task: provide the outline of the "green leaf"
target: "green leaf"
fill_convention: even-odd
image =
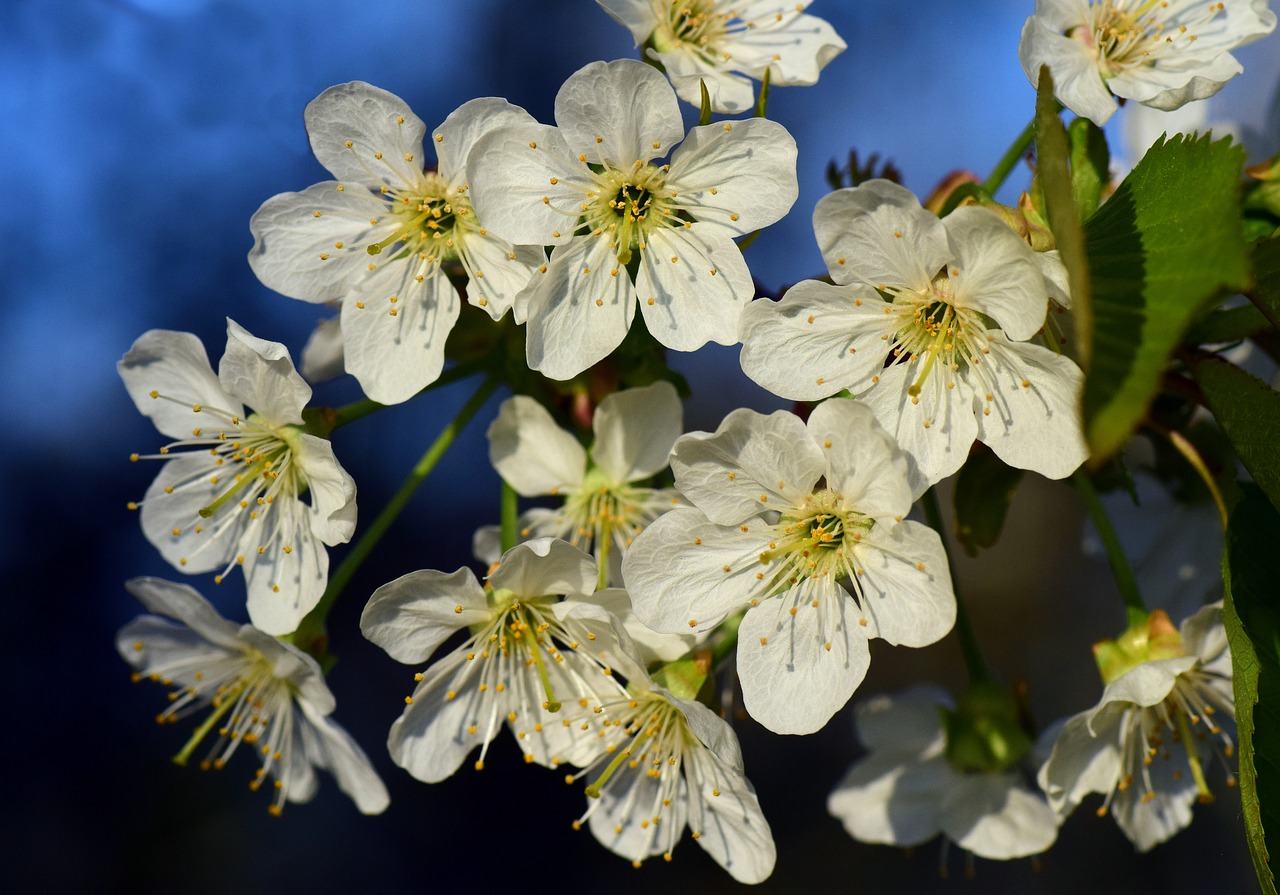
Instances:
[[[1210,344],[1221,344],[1239,341],[1262,329],[1266,329],[1270,324],[1268,319],[1260,309],[1252,304],[1245,304],[1240,306],[1216,311],[1197,321],[1188,331],[1184,339],[1184,344],[1194,346]]]
[[[1023,476],[1023,470],[1010,467],[1003,463],[996,454],[979,442],[958,475],[954,495],[954,505],[956,517],[955,535],[969,555],[976,555],[978,548],[991,547],[997,540],[1002,528],[1014,493]]]
[[[1273,237],[1256,241],[1251,248],[1251,260],[1255,281],[1253,289],[1248,293],[1249,298],[1277,329],[1280,329],[1280,237]]]
[[[1087,118],[1077,118],[1070,123],[1067,130],[1070,145],[1069,156],[1074,201],[1080,218],[1085,221],[1096,211],[1100,203],[1102,192],[1110,178],[1110,156],[1104,132]]]
[[[1256,487],[1243,483],[1243,496],[1231,514],[1223,558],[1223,574],[1225,590],[1224,620],[1231,651],[1238,737],[1239,780],[1246,835],[1261,889],[1269,895],[1278,893],[1268,856],[1280,847],[1280,607],[1277,603],[1272,555],[1280,541],[1280,516]]]
[[[1088,373],[1092,348],[1093,318],[1089,264],[1086,254],[1084,235],[1076,205],[1068,162],[1069,151],[1066,131],[1059,117],[1059,106],[1055,99],[1053,82],[1048,66],[1041,66],[1037,91],[1035,125],[1037,161],[1037,179],[1044,197],[1046,216],[1068,275],[1075,324],[1077,352],[1082,368]]]
[[[1250,374],[1219,358],[1207,355],[1192,363],[1191,370],[1205,397],[1209,408],[1227,436],[1244,466],[1276,508],[1280,510],[1280,393]]]
[[[1222,290],[1242,290],[1249,278],[1238,193],[1245,151],[1229,141],[1178,137],[1158,140],[1086,226],[1088,264],[1092,279],[1092,329],[1088,341],[1092,348],[1083,400],[1085,428],[1094,464],[1121,448],[1144,416],[1172,352],[1192,319]]]

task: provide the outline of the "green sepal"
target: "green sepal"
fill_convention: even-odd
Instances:
[[[712,109],[708,90],[704,80],[700,79],[700,105],[699,126],[705,126],[710,124],[712,119]]]
[[[945,755],[949,764],[960,771],[1001,773],[1017,765],[1031,750],[1032,738],[1023,727],[1020,707],[1012,694],[999,686],[987,683],[976,683],[959,700],[956,709],[939,708],[946,739]]]
[[[708,678],[709,662],[695,657],[682,659],[663,665],[652,674],[653,681],[678,698],[694,701]]]

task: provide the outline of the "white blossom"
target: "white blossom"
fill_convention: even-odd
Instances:
[[[744,408],[729,414],[715,433],[693,433],[678,440],[672,458],[677,488],[694,506],[672,509],[640,534],[624,558],[622,571],[639,619],[654,630],[673,633],[707,631],[743,608],[736,664],[748,712],[767,728],[780,733],[810,733],[820,728],[849,698],[865,675],[870,659],[867,641],[876,636],[896,645],[923,646],[939,640],[954,624],[955,604],[945,553],[937,532],[915,521],[903,521],[913,503],[902,455],[865,406],[852,400],[831,400],[814,409],[807,425],[786,411],[765,416]]]
[[[1036,85],[1042,65],[1048,65],[1054,80],[1056,97],[1071,111],[1102,126],[1118,108],[1114,96],[1166,111],[1212,96],[1243,69],[1230,51],[1271,33],[1277,21],[1265,0],[1223,0],[1219,2],[1188,0],[1037,0],[1035,14],[1027,19],[1020,39],[1019,56],[1028,78]]]
[[[686,826],[702,848],[739,882],[758,883],[771,875],[777,851],[754,790],[745,776],[739,741],[728,723],[694,698],[705,674],[694,661],[684,661],[682,674],[667,664],[654,674],[669,685],[663,687],[645,669],[656,653],[630,638],[631,628],[580,603],[566,612],[596,636],[589,648],[626,678],[626,691],[602,699],[600,705],[574,713],[573,725],[580,728],[594,748],[578,773],[566,775],[566,783],[587,779],[588,807],[573,825],[576,830],[586,824],[600,843],[639,867],[645,859],[659,855],[669,862]],[[626,592],[616,589],[604,592],[614,596],[598,604],[626,607]]]
[[[505,553],[483,588],[470,569],[461,569],[451,574],[430,570],[413,572],[375,590],[363,613],[360,627],[365,636],[404,664],[422,664],[455,632],[468,631],[467,640],[414,677],[417,684],[401,717],[393,724],[387,744],[394,760],[418,779],[432,784],[450,777],[475,748],[482,750],[474,767],[482,770],[488,747],[504,725],[509,725],[528,761],[550,766],[578,762],[595,747],[559,713],[563,703],[596,709],[603,700],[624,692],[607,667],[582,648],[592,637],[579,621],[563,618],[576,599],[595,592],[597,572],[593,559],[565,542],[546,538],[518,545]],[[586,604],[577,607],[584,615],[608,617],[602,607]]]
[[[713,112],[738,113],[751,109],[754,99],[751,79],[760,80],[768,70],[771,86],[814,85],[821,70],[847,46],[826,21],[803,13],[812,0],[786,3],[770,0],[597,0],[601,7],[631,32],[637,46],[646,45],[645,55],[661,63],[680,97],[696,106],[701,104],[701,83],[705,83]]]
[[[1233,743],[1222,721],[1234,721],[1231,660],[1219,602],[1199,609],[1175,630],[1166,614],[1159,609],[1116,641],[1107,641],[1094,648],[1107,686],[1098,705],[1045,732],[1052,749],[1039,774],[1039,782],[1056,812],[1065,817],[1091,792],[1105,795],[1097,815],[1110,814],[1139,851],[1148,851],[1190,824],[1192,803],[1213,801],[1205,773],[1211,759],[1223,760],[1233,754]],[[1234,776],[1228,772],[1227,785],[1234,786]]]
[[[1047,269],[1034,251],[996,216],[982,209],[961,207],[942,220],[923,208],[910,191],[886,180],[874,180],[824,196],[814,212],[815,230],[834,284],[808,280],[789,289],[781,301],[756,300],[743,312],[741,365],[748,376],[777,395],[797,400],[816,400],[847,389],[867,404],[911,458],[911,484],[915,494],[960,469],[975,438],[989,445],[1007,464],[1059,479],[1072,473],[1087,456],[1078,407],[1084,377],[1073,361],[1029,340],[1043,327],[1048,304]]]
[[[266,201],[249,222],[256,241],[249,254],[249,263],[263,284],[290,297],[313,302],[341,301],[341,323],[346,366],[373,400],[388,404],[403,402],[437,378],[443,366],[445,341],[460,312],[458,292],[446,274],[454,264],[468,275],[467,299],[499,319],[545,256],[539,248],[513,245],[491,234],[475,216],[468,197],[467,154],[482,134],[508,123],[532,121],[526,112],[497,98],[475,99],[456,109],[432,134],[439,170],[424,170],[426,126],[399,97],[358,80],[327,89],[307,106],[304,119],[315,156],[337,180],[318,183],[299,193],[282,193]]]
[[[146,677],[173,688],[168,705],[156,718],[160,724],[174,723],[207,707],[211,712],[175,760],[183,765],[204,739],[217,731],[202,768],[222,769],[241,745],[259,758],[261,766],[250,786],[257,791],[269,777],[275,793],[269,811],[279,815],[285,802],[307,802],[317,790],[316,768],[328,770],[363,814],[379,814],[390,803],[388,793],[361,747],[329,717],[336,703],[316,660],[290,644],[279,641],[250,625],[238,626],[226,620],[193,588],[153,578],[137,578],[125,584],[129,590],[153,615],[142,615],[122,628],[117,637],[118,652],[136,670],[135,681]]]
[[[139,338],[117,367],[133,402],[172,442],[146,458],[166,461],[139,506],[144,535],[175,568],[190,575],[218,570],[217,583],[233,568],[242,566],[248,586],[248,611],[255,626],[272,635],[289,634],[317,603],[327,583],[328,557],[325,547],[349,541],[356,524],[355,484],[336,459],[330,441],[305,431],[303,413],[312,392],[296,371],[283,345],[258,339],[229,319],[227,347],[215,376],[199,339],[192,334],[154,329]]]
[[[998,772],[954,768],[946,755],[947,740],[940,710],[955,708],[949,695],[937,688],[921,686],[894,696],[879,696],[855,706],[858,737],[870,752],[851,767],[828,799],[828,812],[840,819],[849,835],[863,842],[908,847],[924,843],[939,834],[975,855],[997,861],[1044,852],[1057,838],[1058,819],[1041,794],[1027,786],[1016,766]]]
[[[613,393],[602,400],[592,418],[594,441],[586,451],[572,434],[558,427],[544,406],[523,395],[506,400],[488,431],[491,463],[507,483],[522,497],[554,495],[564,499],[562,508],[526,513],[521,519],[522,538],[555,537],[566,539],[583,551],[594,551],[598,562],[616,566],[636,535],[657,517],[680,502],[676,491],[634,485],[667,468],[670,450],[682,432],[682,409],[676,389],[668,382],[656,382],[648,386]]]
[[[489,227],[514,243],[554,245],[551,257],[516,300],[517,319],[528,318],[527,355],[529,366],[554,379],[568,379],[609,355],[621,342],[632,324],[637,298],[649,333],[669,348],[689,352],[711,341],[733,345],[741,310],[754,294],[753,281],[734,238],[783,218],[797,196],[795,141],[780,124],[763,119],[716,123],[684,132],[678,101],[668,82],[650,66],[634,60],[592,63],[569,77],[556,96],[555,115],[558,126],[514,123],[494,130],[478,141],[467,163],[473,173],[472,202]]]

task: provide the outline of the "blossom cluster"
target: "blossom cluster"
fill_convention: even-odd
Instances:
[[[368,398],[355,408],[322,408],[283,344],[258,338],[228,318],[226,348],[216,372],[195,335],[158,329],[143,334],[118,364],[128,395],[169,442],[143,458],[163,464],[136,508],[144,535],[178,573],[244,581],[249,625],[227,621],[192,587],[144,577],[127,586],[150,612],[121,630],[117,648],[138,674],[174,688],[161,723],[206,711],[180,761],[210,739],[205,767],[222,768],[243,742],[261,761],[252,786],[273,783],[272,812],[312,797],[322,767],[364,814],[383,811],[390,797],[366,753],[333,721],[325,620],[357,565],[404,504],[392,502],[332,575],[328,551],[357,537],[356,486],[329,441],[333,430],[385,405],[405,403],[469,363],[489,378],[440,441],[441,452],[499,384],[512,389],[488,427],[489,461],[503,483],[502,524],[477,531],[474,550],[486,571],[417,569],[372,591],[359,628],[394,660],[420,668],[386,742],[393,763],[426,784],[487,763],[491,744],[509,730],[527,763],[559,770],[588,800],[574,824],[632,863],[672,855],[685,830],[738,882],[759,883],[772,873],[777,850],[716,681],[734,681],[750,719],[778,735],[822,730],[857,694],[871,666],[872,641],[923,649],[956,631],[968,653],[970,686],[954,694],[926,685],[853,707],[864,755],[831,793],[828,807],[854,839],[909,847],[941,835],[976,855],[1004,861],[1049,849],[1066,817],[1092,792],[1139,849],[1150,849],[1190,823],[1192,802],[1211,798],[1206,766],[1233,756],[1231,670],[1219,602],[1198,609],[1177,629],[1164,611],[1131,613],[1128,630],[1094,648],[1105,689],[1097,707],[1037,732],[1017,696],[976,658],[937,509],[937,487],[978,456],[1050,479],[1080,478],[1089,450],[1080,410],[1086,374],[1048,315],[1070,313],[1070,277],[1052,239],[1031,236],[1041,200],[1030,190],[1016,208],[945,193],[922,199],[890,178],[855,176],[816,203],[812,229],[828,272],[772,296],[756,287],[744,253],[758,232],[788,215],[799,196],[796,141],[766,114],[768,88],[812,84],[846,45],[827,22],[775,0],[599,0],[631,34],[644,59],[588,63],[558,88],[551,125],[497,96],[468,100],[431,130],[398,96],[359,80],[328,88],[305,108],[306,135],[331,180],[266,199],[251,220],[250,268],[266,286],[290,298],[340,307],[304,368],[349,371]],[[1020,58],[1032,81],[1047,64],[1066,108],[1101,125],[1120,98],[1169,109],[1215,92],[1240,68],[1228,51],[1275,28],[1265,3],[1038,2],[1021,35]],[[684,430],[685,383],[665,366],[666,351],[692,352],[709,343],[739,347],[741,372],[794,409],[731,409],[713,432]],[[474,318],[463,351],[450,336],[463,317]],[[700,124],[686,130],[680,99],[700,108]],[[434,445],[408,485],[416,485],[439,457]]]

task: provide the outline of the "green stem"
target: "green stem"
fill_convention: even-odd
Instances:
[[[716,629],[717,638],[712,649],[712,669],[717,668],[723,660],[736,650],[740,625],[746,614],[745,610],[728,617]]]
[[[518,496],[515,490],[504,481],[502,482],[500,512],[500,548],[503,554],[518,544],[519,537],[518,524]]]
[[[285,639],[306,651],[323,656],[327,653],[327,637],[325,621],[331,608],[369,554],[385,534],[421,484],[439,462],[459,434],[499,386],[501,380],[492,376],[480,386],[455,417],[439,434],[374,521],[356,542],[332,576],[319,602],[303,620],[296,631]]]
[[[1139,623],[1147,618],[1148,613],[1137,586],[1132,570],[1120,544],[1118,536],[1104,508],[1092,483],[1083,471],[1077,470],[1072,476],[1072,480],[1084,503],[1105,550],[1131,625]]]
[[[1035,123],[1033,119],[1019,135],[1006,151],[982,185],[988,194],[994,196],[995,192],[1001,187],[1014,168],[1027,152],[1034,138],[1034,131]]]
[[[485,369],[490,362],[490,358],[484,357],[460,363],[442,372],[440,376],[413,396],[418,396],[469,377]],[[336,429],[383,409],[387,406],[370,399],[363,399],[331,410],[331,428]]]
[[[959,587],[958,576],[947,541],[941,508],[935,489],[930,487],[922,496],[921,500],[927,523],[938,533],[945,552],[957,609],[955,629],[971,682],[975,684],[986,683],[995,684],[983,656],[974,629]]]

